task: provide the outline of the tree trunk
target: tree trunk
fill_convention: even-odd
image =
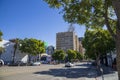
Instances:
[[[100,68],[100,55],[99,53],[96,57],[96,64],[97,68]]]
[[[112,5],[116,14],[117,17],[120,21],[120,0],[112,0]]]
[[[120,0],[112,0],[112,4],[115,11],[117,17],[117,21],[116,32],[116,44],[117,58],[116,57],[117,64],[118,76],[119,80],[120,80]]]
[[[39,61],[41,61],[41,52],[39,55]]]
[[[117,63],[117,67],[119,80],[120,80],[120,31],[118,29],[117,32],[116,41],[116,45],[117,57],[116,59]]]
[[[12,58],[12,63],[13,65],[15,61],[15,57],[16,49],[15,47],[14,52]]]
[[[0,60],[1,58],[2,53],[0,51]]]
[[[31,60],[31,56],[32,55],[28,54],[28,64],[30,64]]]
[[[0,58],[1,60],[1,55],[2,55],[0,52]]]

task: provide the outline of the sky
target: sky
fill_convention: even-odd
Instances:
[[[41,40],[47,42],[49,46],[50,45],[56,46],[56,33],[60,32],[64,32],[67,31],[68,28],[70,24],[69,24],[63,20],[62,14],[59,14],[60,10],[51,8],[49,8],[49,5],[42,0],[0,0],[0,29],[3,33],[3,34],[2,38],[6,40],[17,38],[23,39],[26,38],[33,38]],[[84,36],[85,28],[84,26],[79,25],[75,24],[75,31],[79,38]]]

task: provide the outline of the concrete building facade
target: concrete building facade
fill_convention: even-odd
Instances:
[[[79,42],[79,52],[81,53],[85,53],[85,50],[82,45],[82,41],[83,37],[79,37],[81,38],[78,38]]]
[[[56,49],[58,50],[62,50],[67,51],[69,49],[76,50],[74,51],[79,51],[80,53],[80,48],[83,48],[81,47],[80,46],[80,42],[77,35],[76,36],[75,32],[60,32],[56,34]]]

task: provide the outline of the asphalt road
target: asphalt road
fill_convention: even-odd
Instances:
[[[91,68],[90,65],[89,65],[85,63],[76,63],[74,67],[68,68],[64,67],[64,64],[53,65],[45,64],[45,65],[43,64],[39,66],[26,66],[10,67],[6,66],[4,67],[0,67],[0,80],[97,80],[99,79],[95,78],[97,75],[97,74],[94,68]]]

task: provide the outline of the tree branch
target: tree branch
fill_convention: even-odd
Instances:
[[[112,29],[111,29],[108,16],[108,7],[107,0],[105,0],[105,16],[104,14],[105,19],[105,23],[108,30],[114,39],[116,39],[116,35]]]
[[[120,0],[112,0],[112,4],[117,17],[117,21],[118,19],[116,27],[119,31],[120,33],[120,6],[119,8],[120,4]]]

